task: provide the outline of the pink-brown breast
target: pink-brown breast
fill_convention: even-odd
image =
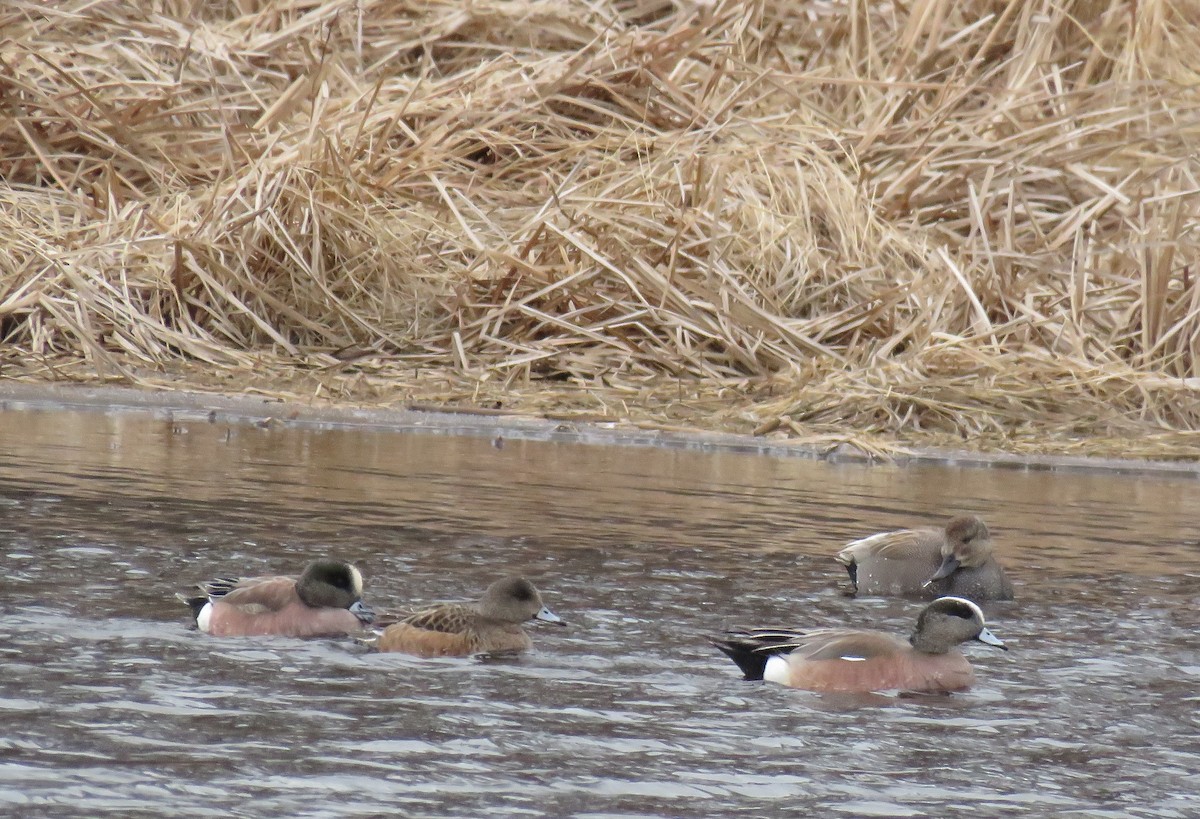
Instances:
[[[789,684],[793,687],[822,692],[863,692],[897,690],[918,692],[941,693],[966,690],[974,683],[974,673],[967,659],[956,650],[943,655],[930,655],[908,650],[861,660],[833,659],[805,659],[797,655],[789,659]]]
[[[531,640],[518,625],[505,628],[472,627],[461,631],[451,632],[421,628],[406,621],[387,626],[376,645],[380,652],[402,652],[421,657],[466,656],[483,653],[504,653],[525,651],[531,647]]]
[[[242,585],[213,602],[208,631],[215,636],[248,636],[275,635],[297,637],[331,636],[356,633],[362,630],[364,624],[348,609],[309,607],[302,602],[296,592],[294,578],[272,577]]]
[[[416,627],[407,622],[402,622],[387,626],[377,642],[377,649],[382,652],[400,652],[422,657],[459,656],[467,656],[475,652],[474,643],[469,632],[453,632],[437,631]]]

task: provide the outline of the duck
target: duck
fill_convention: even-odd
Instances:
[[[976,603],[960,597],[942,597],[927,605],[918,616],[914,630],[907,639],[881,631],[833,628],[804,631],[759,628],[726,633],[709,641],[738,665],[747,680],[763,680],[794,688],[820,692],[864,693],[890,691],[937,694],[966,691],[976,682],[973,668],[957,646],[972,640],[1007,651],[1007,646],[986,627],[982,611]]]
[[[354,565],[341,560],[322,558],[309,562],[298,577],[282,576],[247,578],[217,578],[196,585],[199,594],[176,594],[177,598],[191,607],[196,626],[202,633],[222,637],[273,635],[295,637],[333,636],[359,633],[374,620],[374,611],[362,601],[363,582],[361,573]]]
[[[532,647],[532,641],[521,625],[532,620],[561,625],[566,624],[544,604],[537,588],[526,578],[513,576],[501,579],[491,584],[476,604],[442,603],[416,611],[383,629],[374,645],[379,652],[400,652],[421,657],[461,657],[482,654],[512,654],[527,651]]]
[[[929,599],[944,596],[959,596],[978,602],[1013,599],[1013,587],[995,557],[989,530],[983,520],[977,516],[953,517],[943,528],[919,528],[880,533],[849,543],[837,553],[836,559],[845,566],[850,577],[853,594],[875,596],[914,596]]]

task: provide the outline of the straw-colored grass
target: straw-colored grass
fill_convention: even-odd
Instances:
[[[427,400],[723,428],[879,444],[956,442],[971,447],[1192,457],[1200,424],[1200,219],[1200,1],[928,0],[888,3],[787,0],[284,0],[8,1],[0,10],[0,375],[288,393],[364,402]]]

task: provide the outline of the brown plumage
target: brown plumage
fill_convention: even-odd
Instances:
[[[201,596],[176,595],[191,607],[199,629],[215,636],[240,636],[273,635],[300,637],[327,636],[358,633],[373,620],[374,614],[362,601],[362,578],[358,570],[350,564],[337,560],[321,559],[310,562],[298,578],[283,576],[232,579],[220,578],[198,585]]]
[[[983,616],[977,605],[962,598],[943,597],[928,605],[919,616],[914,630],[908,641],[884,632],[846,629],[823,629],[810,632],[764,629],[735,632],[710,641],[737,664],[747,679],[764,679],[788,686],[822,692],[863,692],[895,690],[931,693],[943,693],[966,690],[975,682],[972,667],[956,646],[972,639],[1001,648],[1006,646],[985,627]]]
[[[989,531],[981,519],[974,516],[952,518],[944,528],[924,528],[881,533],[848,544],[835,556],[847,569],[856,594],[878,596],[918,596],[928,598],[950,595],[980,601],[1013,599],[1013,591],[1003,569],[995,559]]]
[[[532,644],[521,624],[533,619],[562,624],[561,620],[543,604],[537,589],[525,578],[511,577],[493,583],[477,604],[441,604],[417,611],[385,629],[376,643],[377,650],[384,652],[402,652],[423,657],[448,656],[465,656],[484,653],[515,653],[528,650]]]

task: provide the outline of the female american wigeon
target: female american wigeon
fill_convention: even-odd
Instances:
[[[376,644],[378,650],[384,652],[402,652],[423,657],[448,656],[467,656],[477,654],[514,653],[530,650],[532,643],[521,624],[534,619],[562,625],[563,621],[544,605],[537,589],[526,578],[510,577],[494,582],[477,604],[439,604],[413,613],[383,631]]]
[[[944,693],[966,690],[974,683],[974,670],[956,646],[971,639],[1006,650],[1006,646],[986,628],[980,607],[966,599],[945,596],[929,604],[919,615],[913,634],[906,640],[884,632],[846,629],[826,629],[804,632],[764,629],[732,632],[723,638],[711,638],[714,645],[730,657],[750,680],[764,680],[818,692],[867,692],[892,690],[927,693]]]
[[[318,559],[309,563],[298,578],[283,576],[235,579],[219,578],[199,585],[202,595],[189,597],[176,595],[191,607],[200,631],[219,636],[278,635],[296,637],[328,636],[357,633],[374,619],[374,612],[362,602],[362,576],[356,567],[340,560]]]
[[[927,528],[895,531],[875,535],[847,544],[835,557],[847,568],[856,594],[880,596],[923,596],[929,598],[952,595],[980,601],[1013,599],[1013,589],[1002,568],[994,557],[989,531],[981,519],[974,516],[952,518],[944,528]]]

